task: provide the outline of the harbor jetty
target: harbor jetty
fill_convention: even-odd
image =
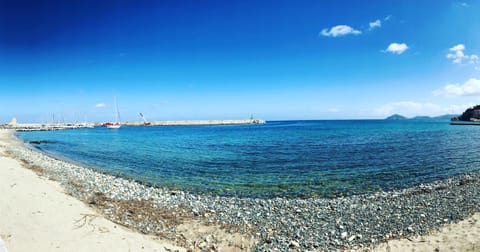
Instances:
[[[257,119],[241,119],[237,120],[180,120],[176,121],[172,120],[164,121],[134,122],[124,122],[120,124],[123,126],[183,126],[220,125],[234,125],[257,124],[266,124],[265,120]],[[62,130],[84,128],[102,127],[105,123],[98,122],[94,123],[17,123],[16,120],[12,120],[12,122],[5,124],[0,124],[0,129],[10,129],[18,131],[41,131]]]
[[[9,129],[17,131],[42,131],[63,130],[69,129],[88,128],[93,128],[95,124],[91,124],[67,123],[53,123],[49,124],[31,123],[25,123],[21,124],[0,124],[0,129]]]
[[[193,125],[191,126],[206,125],[230,125],[253,124],[264,124],[266,121],[259,119],[242,119],[238,120],[190,120],[160,121],[138,122],[126,122],[122,125],[129,126],[141,126],[145,125],[156,126],[186,126]]]

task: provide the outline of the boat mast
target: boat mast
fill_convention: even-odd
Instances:
[[[116,112],[116,123],[119,123],[120,121],[120,116],[118,106],[117,99],[115,95],[114,99]]]

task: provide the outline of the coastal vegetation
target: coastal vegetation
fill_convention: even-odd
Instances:
[[[452,121],[480,121],[480,105],[476,105],[465,110],[460,116],[452,117]]]

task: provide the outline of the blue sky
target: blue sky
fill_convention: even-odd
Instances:
[[[475,1],[264,1],[91,1],[0,1],[0,122],[7,122],[14,116],[21,122],[50,122],[53,116],[66,121],[113,121],[113,96],[118,98],[122,120],[139,120],[139,111],[152,120],[247,118],[251,115],[268,120],[293,119],[342,119],[383,118],[396,112],[409,116],[459,113],[469,106],[480,103],[480,3]]]

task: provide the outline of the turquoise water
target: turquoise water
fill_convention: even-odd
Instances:
[[[261,125],[125,127],[115,130],[103,128],[40,132],[19,132],[18,137],[26,141],[46,141],[32,146],[58,157],[73,160],[100,171],[132,179],[162,187],[180,189],[196,192],[253,197],[285,196],[289,197],[332,196],[401,188],[480,169],[480,127],[468,126],[452,126],[445,122],[356,120],[352,121],[276,121]]]

